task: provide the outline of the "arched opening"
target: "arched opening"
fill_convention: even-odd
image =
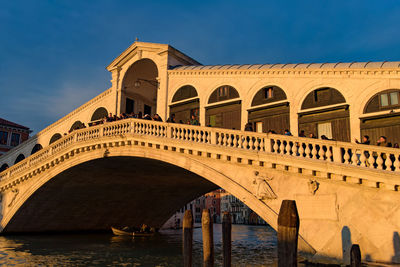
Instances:
[[[400,143],[400,137],[398,133],[400,132],[400,105],[399,101],[400,93],[400,89],[388,89],[380,92],[374,95],[368,102],[364,108],[364,115],[360,118],[361,122],[360,121],[361,136],[368,135],[373,144],[381,136],[387,136],[387,141],[393,144]],[[376,113],[381,111],[385,114]]]
[[[223,128],[228,129],[232,129],[241,130],[241,102],[238,91],[233,87],[228,85],[224,85],[219,87],[213,91],[209,98],[207,107],[206,108],[206,122],[207,126]]]
[[[37,152],[43,148],[41,144],[36,144],[33,148],[31,152],[31,155],[35,154]]]
[[[108,110],[103,107],[99,107],[101,108],[97,108],[93,114],[91,118],[92,123],[93,121],[97,121],[102,119],[108,116]]]
[[[199,101],[198,94],[196,90],[193,86],[189,85],[185,85],[177,90],[173,97],[172,102],[170,106],[170,116],[174,114],[176,123],[177,122],[185,123],[192,118],[192,114],[199,122]]]
[[[251,104],[251,108],[248,110],[248,114],[249,122],[253,124],[253,129],[257,132],[264,132],[273,131],[280,134],[284,133],[285,129],[290,129],[290,110],[286,95],[284,91],[280,87],[276,86],[266,86],[259,90],[254,97]]]
[[[49,145],[62,138],[62,135],[58,133],[54,134],[51,138],[49,142]]]
[[[15,164],[16,164],[21,161],[25,159],[25,156],[23,154],[19,154],[16,159],[14,163]]]
[[[144,114],[155,115],[157,106],[158,76],[158,70],[156,65],[151,59],[142,59],[131,65],[124,77],[122,87],[124,90],[122,91],[121,108],[121,112],[124,112],[128,114],[141,112]]]
[[[75,121],[71,127],[70,130],[70,132],[74,130],[75,130],[79,129],[84,128],[84,123],[83,123],[80,121]]]
[[[0,172],[1,172],[9,168],[8,164],[3,164],[0,168]]]
[[[301,110],[299,113],[299,132],[304,131],[307,136],[312,135],[319,138],[323,136],[338,141],[350,141],[349,105],[347,104],[343,95],[336,89],[328,87],[324,87],[315,90],[308,94],[302,103]]]
[[[159,228],[180,208],[195,198],[218,188],[215,184],[194,173],[177,166],[156,160],[134,157],[108,157],[88,161],[69,168],[52,178],[35,191],[19,209],[7,225],[4,232],[27,232],[93,230],[109,230],[111,226],[117,227],[124,226],[139,226],[143,223]],[[36,205],[41,205],[41,213],[33,212]],[[82,213],[87,217],[91,220],[82,220]],[[32,223],[26,224],[28,218]],[[52,199],[51,203],[45,201]]]

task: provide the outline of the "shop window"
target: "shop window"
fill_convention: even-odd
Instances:
[[[210,115],[209,118],[209,126],[214,127],[215,127],[216,123],[216,115]]]
[[[228,88],[227,86],[223,86],[219,88],[218,89],[218,97],[227,97],[228,95]]]
[[[20,142],[20,134],[14,133],[12,133],[11,138],[11,144],[9,145],[14,146],[18,146]]]
[[[326,122],[328,123],[319,123],[318,126],[318,138],[320,138],[324,135],[325,136],[329,139],[332,139],[332,126],[331,122]]]
[[[385,92],[387,93],[380,94],[380,106],[383,107],[387,107],[394,106],[399,104],[399,92]]]
[[[265,99],[269,99],[273,98],[273,87],[267,87],[269,88],[264,88],[264,97]]]
[[[0,132],[0,144],[3,145],[7,145],[8,133],[9,132],[1,131]]]

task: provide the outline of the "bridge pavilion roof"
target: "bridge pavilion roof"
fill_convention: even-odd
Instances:
[[[293,63],[286,64],[236,64],[214,65],[200,65],[182,66],[178,66],[172,69],[177,71],[184,70],[242,70],[247,69],[251,70],[258,69],[378,69],[376,68],[387,69],[400,68],[400,61],[385,61],[381,62],[358,62],[344,63],[340,62],[336,63],[304,63],[292,64]]]

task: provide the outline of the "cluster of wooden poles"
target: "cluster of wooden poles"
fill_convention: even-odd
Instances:
[[[298,233],[300,223],[295,200],[283,200],[278,217],[278,230],[277,234],[278,240],[278,267],[288,267],[297,266],[297,255]],[[208,209],[204,209],[202,213],[202,226],[203,248],[203,267],[214,267],[213,223]],[[192,267],[193,241],[193,216],[191,210],[186,210],[184,215],[183,224],[183,262],[184,267]],[[223,267],[231,267],[231,221],[232,223],[231,215],[224,211],[222,221]],[[351,249],[351,267],[361,267],[361,255],[359,246],[355,244]]]

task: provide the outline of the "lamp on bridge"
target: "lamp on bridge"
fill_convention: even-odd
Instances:
[[[142,82],[146,82],[157,88],[159,84],[160,83],[156,80],[150,80],[139,78],[135,81],[134,86],[137,88],[141,86]]]

